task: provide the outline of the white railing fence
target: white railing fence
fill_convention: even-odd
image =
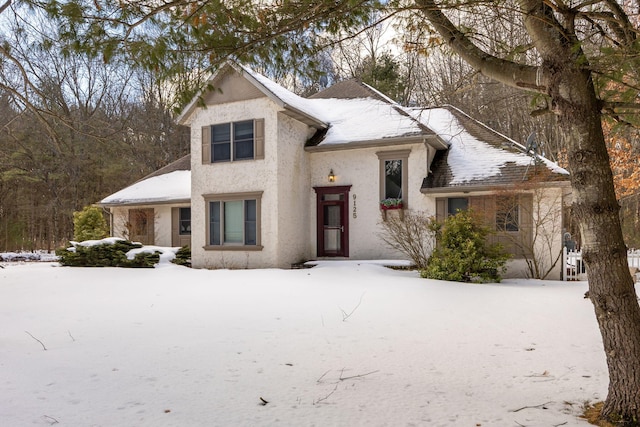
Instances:
[[[563,280],[568,281],[583,280],[587,280],[586,270],[582,258],[581,251],[569,250],[565,247],[563,250],[563,259],[565,268],[563,274]],[[638,271],[640,271],[640,250],[634,250],[628,250],[628,263],[635,280],[638,281]],[[635,274],[633,269],[636,269]]]

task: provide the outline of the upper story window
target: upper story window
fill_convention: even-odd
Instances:
[[[376,153],[380,161],[380,199],[401,199],[404,207],[407,208],[408,190],[407,192],[408,182],[408,159],[410,150],[398,150],[396,151],[388,151]]]
[[[255,119],[242,121],[225,123],[202,127],[202,163],[205,164],[221,162],[227,162],[243,160],[260,159],[264,158],[264,119]]]

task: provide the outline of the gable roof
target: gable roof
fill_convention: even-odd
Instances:
[[[190,202],[191,196],[191,174],[190,155],[187,155],[148,175],[131,185],[108,196],[101,200],[98,204],[107,207],[120,206],[153,204],[186,203]]]
[[[412,109],[411,114],[438,133],[440,137],[448,143],[450,149],[437,152],[432,163],[430,172],[423,182],[422,192],[430,192],[458,190],[463,187],[492,187],[529,181],[536,175],[545,174],[544,181],[565,181],[569,179],[568,172],[553,162],[539,155],[534,157],[523,145],[497,132],[467,115],[455,107],[447,106],[439,108]]]
[[[210,78],[209,85],[215,87],[227,72],[237,72],[276,104],[283,109],[283,113],[317,129],[317,134],[306,148],[309,151],[317,151],[359,147],[364,144],[386,144],[395,142],[403,143],[408,140],[417,141],[427,140],[437,148],[447,148],[433,132],[412,117],[397,104],[376,90],[361,82],[347,81],[338,84],[338,88],[326,90],[309,98],[302,98],[264,76],[238,64],[229,62]],[[183,111],[178,118],[179,123],[186,124],[190,115],[194,112],[204,94],[202,91]]]

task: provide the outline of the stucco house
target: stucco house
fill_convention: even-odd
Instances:
[[[191,128],[190,186],[190,219],[192,262],[195,268],[238,268],[287,267],[311,259],[402,259],[378,237],[387,216],[416,211],[440,217],[470,207],[483,212],[489,223],[498,224],[496,239],[506,242],[533,240],[533,226],[540,217],[540,207],[553,212],[553,222],[545,224],[552,253],[562,250],[562,209],[568,190],[568,172],[545,158],[528,153],[524,146],[492,130],[453,107],[406,109],[366,84],[353,80],[340,82],[308,98],[302,98],[246,67],[228,63],[209,79],[210,90],[200,93],[183,111],[177,121]],[[174,207],[189,207],[188,198],[164,198],[162,204],[149,199],[143,206],[154,211],[156,225],[155,244],[168,241],[169,218],[175,224]],[[510,248],[516,257],[509,263],[509,275],[523,275],[524,261],[517,247]],[[127,208],[115,194],[100,202],[115,212]],[[381,208],[382,199],[401,199],[401,209],[387,210]],[[140,183],[169,174],[157,172]],[[142,197],[127,206],[140,209]],[[508,210],[502,207],[505,199],[513,200]]]

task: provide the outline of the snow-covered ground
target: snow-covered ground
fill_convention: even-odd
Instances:
[[[584,402],[604,399],[608,382],[604,355],[591,303],[583,297],[587,283],[522,280],[507,280],[500,284],[475,285],[421,280],[416,272],[395,270],[360,262],[332,262],[301,270],[195,270],[164,263],[154,269],[74,268],[44,262],[3,265],[0,277],[0,426],[375,426],[563,426],[589,425],[578,417]]]

